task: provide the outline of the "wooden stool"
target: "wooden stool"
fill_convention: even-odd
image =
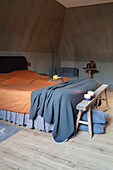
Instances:
[[[89,131],[89,135],[91,139],[93,135],[92,128],[91,113],[91,108],[95,101],[97,100],[97,107],[98,105],[99,99],[104,100],[106,100],[106,110],[108,110],[108,106],[107,91],[108,85],[102,84],[104,85],[101,85],[98,89],[94,91],[95,95],[95,97],[91,100],[82,100],[76,107],[77,111],[78,109],[79,111],[76,123],[76,134],[78,130],[79,123],[83,124],[88,125]],[[87,122],[80,120],[81,116],[83,112],[83,111],[87,111],[88,122]],[[105,99],[101,98],[101,95],[104,91],[105,93]]]

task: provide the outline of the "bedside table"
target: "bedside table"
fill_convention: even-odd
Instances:
[[[93,71],[97,71],[97,69],[95,68],[82,68],[87,71],[88,71],[88,78],[92,78],[93,76]]]

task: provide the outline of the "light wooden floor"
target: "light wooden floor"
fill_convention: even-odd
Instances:
[[[18,169],[19,170],[43,170],[41,169],[50,170],[56,169],[65,170],[72,170],[70,169],[84,170],[88,169],[95,170],[93,169],[100,170],[113,170],[113,89],[109,89],[108,93],[109,107],[109,111],[106,112],[110,114],[109,119],[109,123],[105,130],[105,134],[95,134],[91,140],[87,132],[79,131],[76,137],[67,142],[61,143],[55,143],[50,133],[42,132],[37,130],[33,130],[25,128],[9,138],[0,143],[0,170]],[[104,102],[101,109],[104,110]]]

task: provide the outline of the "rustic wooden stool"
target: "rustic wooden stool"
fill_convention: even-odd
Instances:
[[[94,91],[95,95],[95,97],[91,100],[82,100],[76,107],[77,111],[78,109],[79,111],[76,123],[76,134],[78,130],[79,123],[83,124],[88,125],[89,131],[89,135],[91,139],[93,135],[92,128],[91,113],[91,108],[95,101],[97,100],[97,105],[98,107],[98,103],[100,99],[102,100],[106,100],[106,110],[108,110],[108,106],[107,91],[108,85],[104,84],[102,85],[98,88],[98,89]],[[80,120],[81,116],[83,112],[83,111],[87,111],[88,122]],[[105,99],[101,98],[101,95],[104,91],[105,93],[105,98],[103,98]]]

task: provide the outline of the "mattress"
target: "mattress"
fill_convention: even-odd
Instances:
[[[47,76],[43,76],[35,72],[27,70],[18,70],[10,73],[0,73],[0,109],[10,111],[22,113],[29,113],[30,111],[30,105],[31,95],[32,91],[48,86],[59,82],[48,82],[49,77]]]

